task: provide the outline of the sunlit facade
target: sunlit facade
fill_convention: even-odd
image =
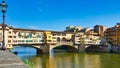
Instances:
[[[113,45],[117,45],[120,44],[120,23],[118,23],[113,27],[109,28],[106,30],[105,35],[106,41],[112,43]]]
[[[44,42],[44,32],[43,31],[33,30],[27,29],[23,29],[15,28],[7,26],[5,32],[5,44],[6,48],[11,48],[14,46],[12,45],[26,44],[34,44],[32,45],[37,44],[43,44]],[[2,44],[2,30],[0,30],[0,41]]]
[[[55,36],[54,37],[50,31],[45,31],[44,34],[44,38],[45,44],[56,44],[57,42],[57,40]]]
[[[13,45],[27,45],[25,44],[30,45],[37,45],[50,44],[54,44],[54,45],[58,43],[56,42],[65,41],[63,42],[70,41],[72,40],[72,35],[74,34],[67,32],[61,32],[51,31],[39,30],[27,29],[15,28],[8,26],[6,26],[5,35],[5,44],[6,48],[13,48]],[[2,28],[0,25],[0,43],[2,43]]]
[[[91,32],[92,31],[88,32],[90,31],[84,32],[65,32],[53,31],[39,30],[27,29],[15,28],[8,26],[6,26],[5,35],[5,44],[6,48],[13,48],[13,45],[27,45],[25,44],[30,45],[41,45],[48,44],[57,45],[57,43],[66,43],[64,42],[68,43],[67,42],[69,43],[82,44],[80,43],[84,41],[84,44],[95,44],[99,45],[100,43],[100,36],[97,36],[97,33]],[[2,28],[0,25],[0,43],[2,43]]]
[[[75,40],[74,38],[75,44],[87,44],[85,45],[89,44],[88,45],[94,44],[95,45],[99,45],[101,41],[100,38],[100,36],[98,35],[90,34],[86,34],[82,32],[78,33],[76,33],[75,36]]]

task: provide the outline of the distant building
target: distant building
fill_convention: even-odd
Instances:
[[[85,44],[92,44],[99,45],[101,41],[100,36],[99,34],[98,36],[98,33],[94,31],[94,29],[87,27],[89,28],[83,28],[79,26],[70,26],[66,27],[66,28],[65,32],[73,32],[74,33],[73,38],[74,44],[76,44],[76,45],[84,43]]]
[[[92,30],[91,28],[84,28],[78,31],[79,32],[84,32],[85,33]]]
[[[66,27],[65,33],[66,32],[77,32],[83,28],[80,26],[70,26]]]
[[[94,31],[100,35],[101,37],[104,36],[104,33],[107,28],[106,26],[99,25],[95,25],[94,27]]]
[[[78,32],[80,33],[76,33],[75,36],[74,42],[76,45],[81,44],[92,45],[92,44],[96,45],[100,45],[101,40],[100,37],[100,36],[92,34],[86,34],[82,32]]]
[[[113,27],[109,28],[105,31],[105,35],[106,41],[113,44],[113,45],[117,45],[120,44],[120,23],[118,23]]]

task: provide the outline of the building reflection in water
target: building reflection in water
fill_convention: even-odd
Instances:
[[[28,47],[23,47],[19,46],[21,47],[16,47],[11,51],[13,52],[17,52],[17,56],[21,59],[23,59],[21,60],[27,59],[33,63],[34,63],[34,68],[120,68],[120,64],[119,63],[120,61],[119,56],[120,58],[120,54],[116,54],[102,53],[55,53],[54,55],[54,53],[49,56],[47,55],[36,55],[36,50],[32,48]]]
[[[97,55],[93,55],[85,54],[84,61],[85,62],[84,65],[85,67],[83,68],[101,68],[100,65],[100,55],[95,54]]]
[[[100,59],[99,55],[84,54],[78,54],[64,53],[62,54],[58,53],[60,54],[55,54],[54,57],[50,57],[47,55],[38,55],[32,58],[31,59],[31,60],[34,64],[34,68],[100,68]]]
[[[105,66],[106,65],[101,63],[105,60],[102,59],[105,58],[105,54],[104,56],[100,54],[90,53],[55,53],[51,52],[50,56],[48,55],[38,55],[34,54],[36,53],[35,49],[28,47],[17,47],[11,52],[18,52],[17,55],[18,57],[19,55],[20,59],[25,60],[23,59],[28,59],[30,61],[34,64],[34,68],[101,68],[101,64]],[[107,58],[108,56],[110,60],[110,58],[108,55]],[[106,62],[108,61],[107,59]]]

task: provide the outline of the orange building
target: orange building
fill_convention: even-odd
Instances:
[[[120,23],[118,23],[113,27],[109,28],[105,31],[105,35],[106,41],[112,43],[114,45],[116,45],[120,44]]]

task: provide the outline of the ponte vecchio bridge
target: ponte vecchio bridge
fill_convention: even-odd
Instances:
[[[67,47],[69,52],[77,52],[89,46],[90,45],[97,45],[95,44],[99,45],[100,41],[99,40],[95,41],[94,40],[96,39],[94,38],[99,38],[95,36],[90,34],[90,36],[89,34],[90,39],[87,38],[83,38],[86,36],[82,33],[66,32],[53,31],[39,30],[28,29],[14,28],[6,25],[5,32],[5,47],[8,48],[13,48],[15,46],[19,46],[17,45],[24,46],[28,46],[33,47],[37,49],[37,53],[49,54],[53,48],[54,50],[54,48],[59,46],[63,46]],[[0,41],[2,44],[2,28],[0,25],[0,39],[1,37]],[[82,40],[84,40],[85,45],[81,45],[83,44],[80,45],[81,39]],[[94,39],[91,39],[93,37]],[[88,37],[87,35],[86,37]]]

